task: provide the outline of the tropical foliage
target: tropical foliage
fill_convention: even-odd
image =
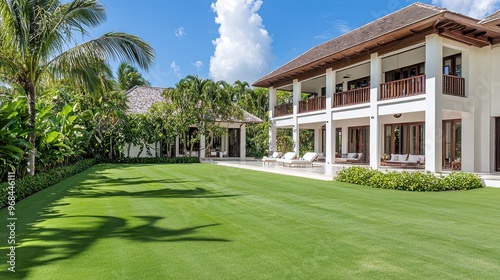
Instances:
[[[29,120],[28,125],[31,130],[29,140],[32,146],[29,152],[28,165],[28,171],[30,175],[35,175],[36,135],[36,99],[44,85],[48,82],[64,78],[89,92],[93,92],[102,86],[99,74],[104,67],[104,61],[111,58],[134,62],[146,70],[152,63],[154,56],[154,51],[148,44],[136,36],[117,32],[105,34],[98,38],[68,47],[68,43],[77,42],[79,38],[88,34],[88,28],[93,28],[104,22],[106,18],[105,10],[102,4],[95,0],[74,0],[65,4],[57,0],[49,1],[1,0],[0,5],[0,77],[27,96]]]

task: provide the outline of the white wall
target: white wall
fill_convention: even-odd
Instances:
[[[131,144],[126,144],[124,148],[125,157],[129,156],[129,157],[133,158],[137,157],[138,154],[140,150],[140,146],[138,146]],[[161,147],[160,143],[156,143],[156,150],[155,147],[155,143],[151,143],[153,144],[148,144],[150,147],[150,151],[152,155],[152,157],[156,157],[160,156],[160,151]],[[146,147],[144,147],[142,152],[140,155],[141,159],[143,157],[149,157],[147,153],[147,151]],[[130,153],[128,154],[127,155],[128,151],[129,147],[130,147]]]

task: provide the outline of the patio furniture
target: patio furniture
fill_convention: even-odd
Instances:
[[[282,160],[279,162],[282,162],[284,166],[299,165],[311,165],[312,167],[314,160],[318,157],[318,153],[311,152],[307,152],[303,157],[299,159]]]
[[[338,158],[335,158],[335,162],[338,163],[354,163],[361,162],[361,161],[363,154],[364,153],[349,153],[345,154],[342,154],[342,157]]]
[[[277,159],[278,164],[279,163],[281,163],[285,160],[291,160],[296,158],[296,153],[294,152],[288,152],[284,154],[281,158]]]
[[[425,165],[425,155],[400,154],[391,154],[391,156],[390,160],[385,161],[384,164],[386,166],[410,167],[420,167]]]
[[[282,154],[281,152],[275,152],[269,157],[266,156],[262,158],[262,162],[265,163],[267,162],[269,165],[269,162],[275,162],[279,159],[281,158]]]

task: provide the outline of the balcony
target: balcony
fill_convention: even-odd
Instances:
[[[299,113],[302,113],[315,111],[322,110],[326,109],[326,97],[324,96],[319,96],[321,97],[311,98],[313,99],[304,100],[299,102]]]
[[[425,75],[426,74],[422,75],[381,84],[380,100],[384,100],[417,95],[421,94],[425,94]]]
[[[448,75],[443,75],[443,94],[451,95],[456,96],[465,97],[465,79],[460,77]]]
[[[277,117],[289,115],[293,114],[293,104],[289,103],[285,103],[285,104],[278,105],[274,107],[274,117]]]
[[[334,93],[333,105],[334,107],[338,107],[359,104],[366,103],[370,102],[370,87],[362,87],[364,88],[360,88],[347,91],[343,92]]]

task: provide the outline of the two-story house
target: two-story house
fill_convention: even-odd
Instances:
[[[293,130],[294,151],[299,152],[299,134],[301,129],[313,129],[315,137],[315,151],[324,153],[327,164],[334,164],[336,157],[346,153],[358,153],[363,155],[361,160],[373,168],[380,168],[387,154],[425,155],[425,169],[434,172],[454,167],[465,171],[484,172],[500,171],[500,11],[482,20],[475,19],[442,8],[421,3],[415,3],[313,48],[253,83],[253,86],[269,88],[269,112],[272,124],[270,130],[270,150],[276,150],[276,128],[284,128]],[[276,90],[293,91],[291,103],[277,104]],[[305,100],[301,100],[305,92],[309,97]]]

